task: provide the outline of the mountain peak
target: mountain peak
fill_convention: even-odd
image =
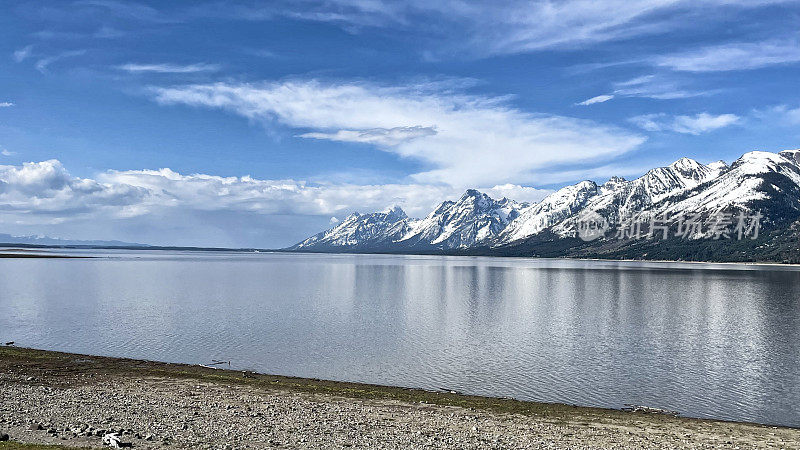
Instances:
[[[725,161],[721,160],[718,161],[707,164],[709,165],[706,166],[712,169],[724,169],[728,167],[728,165]]]
[[[482,197],[484,194],[479,191],[471,188],[466,190],[462,197],[462,199],[473,197],[473,198]]]
[[[670,168],[680,171],[695,171],[704,166],[697,161],[687,157],[683,157],[669,165]]]
[[[408,218],[403,209],[398,205],[393,205],[382,212],[389,218],[400,220]]]
[[[613,176],[601,186],[605,189],[615,189],[615,188],[628,182],[624,177],[617,176]]]

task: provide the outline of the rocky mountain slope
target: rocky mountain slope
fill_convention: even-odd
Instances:
[[[653,169],[635,180],[614,177],[601,185],[587,181],[564,187],[534,205],[520,204],[508,199],[495,200],[475,190],[469,190],[457,201],[445,201],[423,219],[410,219],[398,207],[388,212],[363,215],[354,214],[332,229],[312,237],[290,248],[301,251],[436,252],[470,254],[536,256],[574,256],[716,260],[800,260],[800,249],[797,243],[800,214],[800,149],[777,153],[750,151],[729,166],[721,161],[705,165],[685,157],[668,166]],[[581,233],[588,222],[603,227],[600,233],[589,238]],[[696,226],[687,228],[691,220]]]

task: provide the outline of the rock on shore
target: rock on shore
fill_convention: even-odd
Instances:
[[[9,364],[0,353],[0,434],[7,433],[16,441],[102,448],[102,435],[116,431],[124,442],[143,449],[171,447],[178,448],[238,449],[251,448],[548,448],[591,448],[618,449],[643,448],[800,448],[800,430],[642,414],[576,408],[569,414],[525,414],[505,413],[479,408],[372,398],[346,398],[346,389],[332,393],[318,393],[282,386],[277,388],[215,380],[213,376],[199,379],[111,372],[100,370],[57,370],[57,364],[47,370],[23,364]]]

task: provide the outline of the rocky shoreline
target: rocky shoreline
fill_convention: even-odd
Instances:
[[[613,449],[648,448],[800,448],[800,430],[741,423],[681,418],[645,411],[632,412],[490,398],[352,383],[274,376],[185,365],[79,355],[2,346],[0,350],[0,438],[5,433],[16,443],[51,444],[73,447],[103,448],[102,437],[111,432],[119,433],[122,443],[137,448],[207,448],[211,449],[272,448],[582,448]]]

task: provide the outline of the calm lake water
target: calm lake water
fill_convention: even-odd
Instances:
[[[108,252],[95,259],[0,259],[0,341],[15,340],[18,345],[74,352],[190,363],[208,363],[213,359],[231,360],[233,368],[288,375],[458,391],[466,393],[619,408],[628,403],[672,409],[688,416],[720,418],[800,426],[800,269],[785,267],[455,257],[175,252],[154,251]]]

